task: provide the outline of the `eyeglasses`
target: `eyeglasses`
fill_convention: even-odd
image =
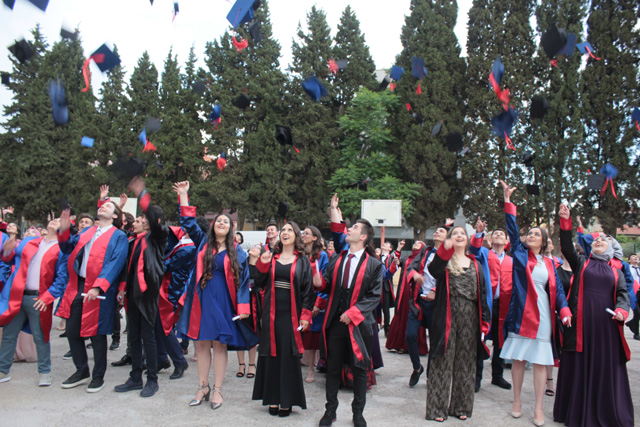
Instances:
[[[307,232],[303,231],[301,231],[300,235],[303,236],[309,234]]]

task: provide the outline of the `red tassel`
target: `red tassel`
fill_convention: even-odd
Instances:
[[[558,61],[554,59],[555,60],[551,60],[550,63],[553,67],[557,67],[557,63]]]
[[[148,139],[143,150],[143,152],[152,151],[156,152],[157,147],[153,145]]]
[[[85,82],[85,88],[81,89],[81,92],[86,92],[89,90],[91,77],[91,73],[89,68],[90,60],[91,62],[91,57],[86,59],[83,65],[82,69],[83,75]]]
[[[216,119],[215,118],[212,122],[212,125],[216,125],[214,127],[214,130],[217,130],[218,128],[218,126],[221,122],[221,117],[220,117]]]
[[[393,92],[395,89],[397,85],[394,83],[390,83],[389,86],[389,90]]]
[[[217,165],[218,169],[222,172],[224,168],[225,166],[226,168],[227,162],[225,158],[219,157],[217,160]]]
[[[338,74],[339,68],[336,61],[333,59],[329,59],[328,64],[328,65],[330,71],[334,76]]]
[[[410,111],[412,110],[412,108],[410,104],[411,103],[407,103],[406,106],[407,110]]]
[[[416,92],[417,95],[421,95],[422,93],[421,84],[420,81],[417,87]]]
[[[249,40],[245,39],[239,42],[236,39],[235,34],[233,37],[233,44],[236,49],[238,52],[242,52],[244,49],[248,47],[248,41]]]
[[[298,153],[300,153],[299,149],[294,146],[292,147],[295,149],[296,153],[300,154]]]
[[[585,47],[589,54],[592,58],[597,60],[601,60],[601,58],[599,57],[595,57],[591,50],[590,50],[588,46],[585,46]]]
[[[639,132],[640,130],[640,124],[637,120],[636,122],[636,126],[638,130]]]
[[[505,140],[507,144],[507,147],[515,151],[517,151],[516,150],[513,144],[511,139],[509,137],[506,132],[504,132]]]
[[[604,185],[601,190],[601,196],[604,196],[605,192],[606,194],[607,185],[610,183],[611,188],[613,196],[617,199],[617,197],[613,183],[613,182],[612,178],[607,178]]]

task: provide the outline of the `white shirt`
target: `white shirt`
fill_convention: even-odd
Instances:
[[[364,252],[364,248],[354,253],[349,252],[344,258],[343,265],[343,276],[344,274],[344,266],[348,260],[350,255],[355,255],[351,258],[348,283],[346,288],[350,288],[353,281],[353,278],[355,274],[357,266]]]
[[[640,267],[632,266],[634,265],[629,264],[633,278],[640,283]]]
[[[26,279],[25,290],[34,291],[39,291],[41,266],[42,259],[45,253],[54,245],[58,242],[56,238],[47,242],[45,237],[39,244],[38,250],[29,263]]]
[[[110,229],[114,225],[110,225],[103,228],[97,227],[94,235],[90,241],[84,246],[84,253],[82,262],[80,268],[79,272],[79,276],[86,279],[86,271],[89,259],[90,252],[93,244],[98,237],[102,234]]]
[[[435,288],[436,284],[436,280],[430,273],[428,269],[429,265],[433,260],[437,251],[433,251],[428,257],[423,271],[424,282],[421,288],[421,294],[425,295]]]

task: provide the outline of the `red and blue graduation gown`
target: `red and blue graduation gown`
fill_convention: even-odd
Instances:
[[[311,325],[308,331],[315,332],[321,332],[325,314],[326,304],[328,296],[326,293],[320,292],[318,290],[314,290],[315,294],[315,301],[313,305],[317,307],[321,310],[315,317],[312,317]],[[329,264],[329,258],[326,252],[322,251],[320,253],[319,259],[310,259],[311,266],[313,275],[320,274],[321,278]]]
[[[349,308],[344,312],[351,320],[348,326],[352,350],[352,359],[353,365],[366,370],[371,367],[371,349],[367,346],[363,336],[372,336],[376,324],[375,309],[379,305],[383,279],[382,264],[375,256],[371,256],[365,251],[359,260],[349,291]],[[345,241],[344,223],[332,223],[331,228],[336,252],[332,257],[323,276],[323,285],[320,291],[327,293],[329,296],[320,345],[321,357],[327,358],[327,330],[336,316],[339,306],[343,272],[343,260],[348,254],[348,246]],[[340,321],[336,317],[335,321]]]
[[[196,221],[196,206],[180,206],[180,223],[198,249],[195,268],[192,270],[186,292],[181,299],[183,309],[176,325],[177,331],[181,334],[195,340],[199,338],[202,308],[202,288],[199,284],[203,275],[203,261],[208,242],[208,234],[202,231]],[[228,254],[224,257],[224,268],[227,286],[232,303],[233,315],[250,314],[250,291],[249,286],[250,274],[246,252],[236,243],[236,249],[239,266],[239,275],[240,283],[236,290],[235,283]],[[215,249],[213,254],[215,258]]]
[[[0,293],[4,286],[4,285],[11,273],[11,267],[4,262],[0,258]],[[9,239],[8,235],[3,232],[0,232],[0,254],[4,247],[4,245]],[[6,230],[6,223],[3,223],[5,227]]]
[[[80,336],[87,337],[98,335],[110,335],[113,330],[113,320],[116,310],[116,297],[118,289],[118,279],[125,265],[128,253],[128,240],[125,233],[113,226],[99,236],[92,245],[90,253],[91,258],[87,265],[85,282],[83,290],[78,290],[79,273],[85,245],[91,241],[98,227],[94,226],[84,229],[80,234],[70,235],[69,229],[57,235],[62,252],[69,255],[67,265],[69,276],[69,282],[61,301],[57,316],[69,319],[72,303],[79,293],[86,293],[93,288],[99,288],[101,295],[105,296],[104,300],[97,299],[83,303]]]
[[[13,252],[3,259],[9,265],[14,264],[15,268],[0,295],[0,326],[7,326],[21,309],[29,264],[38,251],[40,243],[44,238],[29,237],[22,240]],[[53,311],[53,301],[64,293],[68,281],[67,264],[68,255],[61,252],[58,242],[46,250],[42,258],[39,279],[39,297],[47,306],[46,311],[40,312],[40,322],[45,342],[49,342]],[[27,332],[31,332],[27,322],[24,329]]]
[[[184,243],[179,242],[186,233],[179,227],[168,227],[171,231],[168,241],[167,248],[167,252],[164,259],[165,272],[160,289],[159,302],[159,314],[165,335],[169,335],[178,319],[180,300],[185,290],[192,270],[195,264],[196,250],[193,241]]]
[[[310,263],[307,257],[294,252],[295,258],[289,267],[290,271],[290,288],[292,332],[297,352],[292,355],[296,356],[304,352],[301,332],[297,328],[301,321],[307,321],[311,325],[312,317],[312,308],[315,301],[313,287],[313,275]],[[259,350],[261,356],[277,357],[277,353],[275,333],[276,302],[275,285],[275,275],[276,263],[281,254],[275,254],[269,263],[263,263],[259,258],[256,265],[258,272],[255,282],[256,287],[265,288],[265,294],[262,318],[261,336]]]
[[[532,339],[536,338],[540,322],[540,315],[537,304],[538,295],[533,282],[532,271],[537,263],[536,255],[532,252],[520,241],[519,229],[516,222],[516,216],[517,210],[514,204],[505,202],[505,213],[507,229],[512,247],[513,271],[512,292],[513,292],[509,309],[505,322],[507,331]],[[553,260],[547,257],[543,257],[548,274],[548,295],[551,313],[552,347],[556,360],[558,354],[555,346],[556,316],[553,314],[557,311],[561,319],[572,316],[568,307],[563,287],[557,273]]]

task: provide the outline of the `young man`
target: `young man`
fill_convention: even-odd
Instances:
[[[322,332],[321,351],[322,357],[327,357],[326,401],[326,410],[320,422],[320,426],[328,427],[335,421],[342,368],[345,363],[349,364],[353,373],[353,383],[354,397],[352,404],[353,422],[356,427],[363,427],[367,425],[362,413],[366,403],[367,379],[367,370],[371,365],[370,353],[372,339],[377,339],[374,330],[376,323],[375,309],[379,305],[382,286],[382,264],[374,255],[373,240],[375,232],[372,225],[366,219],[359,219],[344,235],[345,225],[338,210],[338,199],[336,193],[331,200],[331,227],[337,252],[332,258],[322,280],[314,279],[314,285],[329,295]]]
[[[274,222],[270,222],[272,223],[267,224],[266,231],[266,237],[267,241],[265,245],[265,248],[272,252],[276,245],[278,241],[279,233],[279,226]]]
[[[163,212],[161,208],[155,205],[150,205],[151,198],[145,188],[144,180],[135,176],[128,185],[138,199],[144,214],[137,217],[133,225],[136,238],[131,255],[127,263],[125,272],[126,282],[120,284],[117,300],[122,300],[127,294],[128,336],[132,360],[132,369],[126,382],[115,387],[115,392],[126,392],[134,390],[141,390],[140,397],[152,397],[159,388],[157,380],[157,351],[155,337],[155,324],[157,319],[159,292],[164,273],[163,259],[169,232],[168,228],[162,224]],[[142,379],[143,365],[142,348],[144,344],[147,364],[147,382],[144,388]]]
[[[113,319],[116,309],[117,280],[126,261],[127,253],[127,237],[119,228],[122,220],[120,208],[114,202],[106,202],[98,210],[98,224],[84,229],[82,233],[71,236],[69,230],[70,226],[69,211],[65,210],[61,215],[58,236],[61,251],[69,256],[67,264],[69,275],[69,282],[58,311],[59,316],[67,319],[66,331],[76,371],[73,375],[62,384],[62,388],[72,388],[88,382],[90,377],[87,354],[83,337],[90,337],[93,346],[94,362],[93,377],[87,390],[89,392],[99,392],[104,386],[104,376],[107,364],[107,336],[113,331]]]
[[[390,311],[391,306],[395,307],[395,298],[393,290],[393,279],[389,280],[383,280],[382,301],[383,324],[385,336],[387,336],[391,320]],[[394,246],[387,240],[381,249],[381,255],[380,260],[387,270],[390,269],[394,259]]]
[[[9,373],[15,353],[18,335],[23,328],[27,327],[33,335],[38,358],[39,386],[51,386],[50,332],[52,321],[53,301],[63,293],[67,284],[67,256],[60,251],[56,233],[60,223],[59,219],[54,219],[47,225],[47,238],[27,237],[18,246],[15,239],[9,240],[4,246],[2,256],[9,265],[15,265],[15,270],[8,280],[0,295],[0,326],[4,326],[0,351],[0,382],[10,381]]]
[[[506,318],[511,298],[513,266],[512,258],[504,251],[509,241],[506,231],[500,228],[494,229],[490,236],[491,250],[483,247],[485,224],[478,218],[475,235],[471,240],[470,251],[482,264],[486,282],[492,284],[491,294],[493,298],[491,332],[494,350],[491,364],[492,368],[492,384],[505,389],[511,389],[511,384],[503,378],[504,366],[504,360],[500,356],[505,337],[504,332],[504,322]],[[477,366],[475,392],[480,391],[483,369],[483,361],[479,360]]]

